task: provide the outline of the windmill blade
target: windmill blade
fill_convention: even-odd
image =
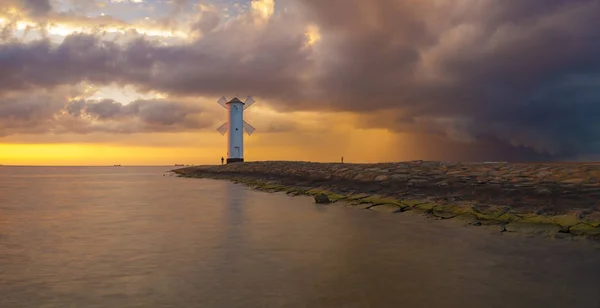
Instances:
[[[218,131],[223,135],[227,132],[228,128],[228,124],[230,123],[226,122],[220,126],[217,130]]]
[[[217,101],[218,103],[218,104],[227,109],[227,102],[228,102],[226,98],[223,96]]]
[[[245,121],[243,121],[243,127],[247,134],[250,135],[255,131],[255,128],[249,124]]]
[[[251,106],[251,105],[255,103],[255,100],[250,96],[248,96],[245,101],[244,104],[245,104],[243,108],[244,110]]]

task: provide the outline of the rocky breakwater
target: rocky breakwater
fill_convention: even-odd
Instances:
[[[338,202],[371,210],[396,213],[417,211],[442,219],[465,219],[470,225],[494,225],[504,232],[536,233],[555,237],[578,236],[600,239],[600,163],[492,163],[468,164],[422,161],[368,164],[294,162],[282,161],[265,161],[240,163],[217,166],[199,166],[179,169],[172,171],[183,177],[225,179],[245,184],[264,191],[283,191],[293,195],[314,195],[319,202]]]

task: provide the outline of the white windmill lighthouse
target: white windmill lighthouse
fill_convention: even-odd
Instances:
[[[243,119],[243,111],[249,107],[255,102],[252,97],[248,96],[246,100],[242,103],[236,96],[229,102],[225,97],[221,97],[217,102],[226,109],[228,110],[228,121],[219,127],[217,130],[223,135],[228,131],[228,144],[227,163],[240,162],[244,162],[243,131],[250,135],[256,130]]]

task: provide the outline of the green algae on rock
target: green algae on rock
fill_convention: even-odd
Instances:
[[[416,161],[410,162],[367,164],[292,162],[287,161],[267,161],[211,166],[198,166],[172,170],[181,177],[224,179],[247,185],[255,189],[271,192],[280,191],[291,195],[326,196],[331,203],[342,201],[345,205],[381,212],[396,213],[415,211],[440,219],[462,219],[470,221],[474,225],[502,224],[505,231],[518,233],[561,234],[600,238],[600,164],[581,163],[515,164],[498,163],[490,164],[468,164]]]

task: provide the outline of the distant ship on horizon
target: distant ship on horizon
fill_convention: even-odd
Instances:
[[[116,167],[120,167],[122,165],[120,164],[116,164],[112,166]]]

